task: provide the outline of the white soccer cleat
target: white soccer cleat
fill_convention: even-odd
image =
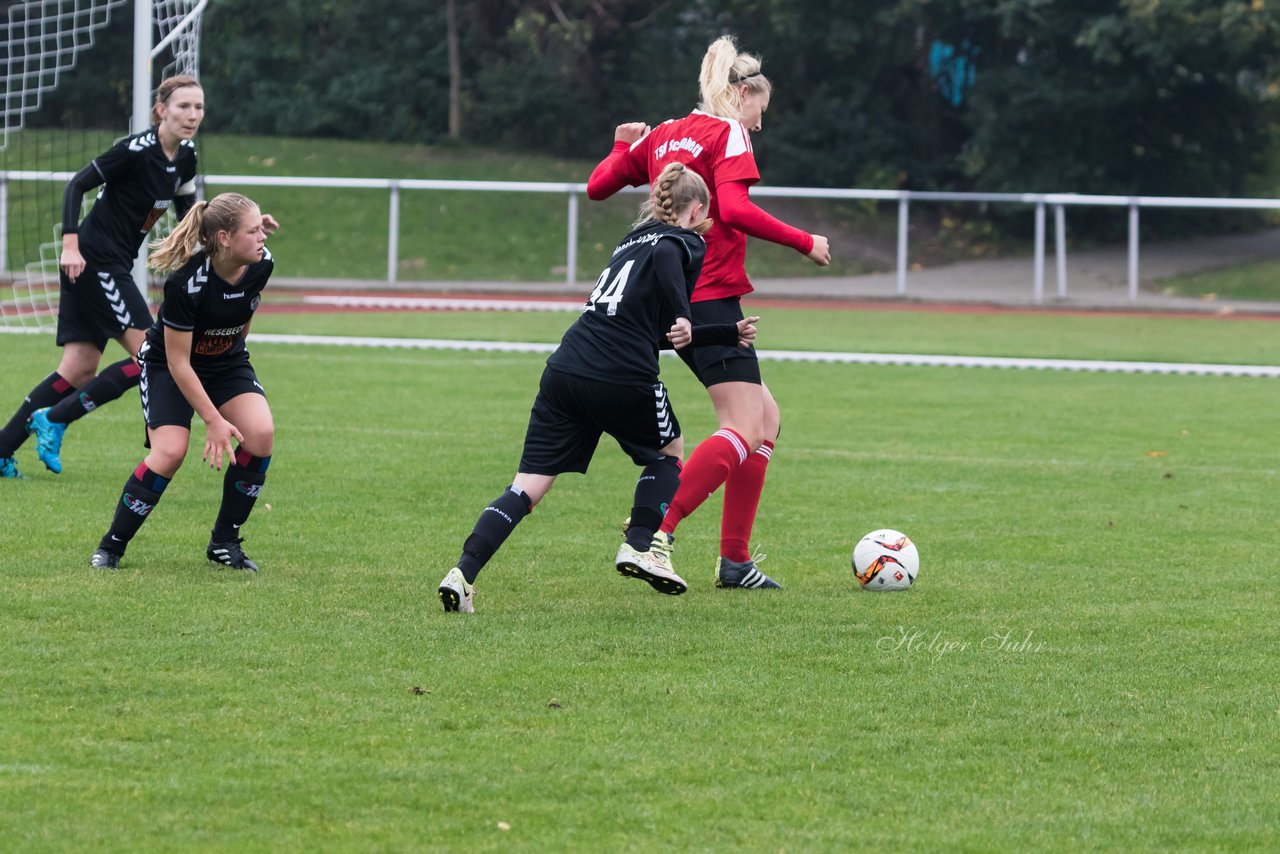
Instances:
[[[473,599],[474,591],[473,586],[467,583],[461,570],[455,566],[443,579],[438,589],[438,595],[445,612],[453,612],[474,613]]]
[[[622,575],[643,580],[659,592],[669,595],[680,595],[687,591],[688,585],[674,570],[670,558],[673,541],[670,535],[660,531],[655,534],[649,550],[645,552],[638,551],[625,542],[621,544],[615,562],[617,570]]]

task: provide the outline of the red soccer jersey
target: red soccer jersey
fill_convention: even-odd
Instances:
[[[745,271],[746,234],[726,223],[721,216],[718,187],[729,182],[739,182],[744,188],[761,180],[753,155],[749,133],[739,121],[715,116],[696,110],[684,118],[666,121],[625,151],[616,151],[611,178],[635,186],[651,183],[668,163],[678,160],[699,174],[711,190],[710,216],[715,224],[705,236],[707,248],[704,265],[691,300],[695,302],[743,295],[753,290]],[[786,244],[806,253],[812,249],[812,239],[805,233],[780,223],[755,208],[754,212],[787,231]],[[774,234],[767,234],[768,239],[778,239]]]

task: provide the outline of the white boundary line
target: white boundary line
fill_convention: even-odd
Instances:
[[[355,308],[383,309],[497,311],[550,311],[581,312],[583,299],[539,299],[418,297],[374,296],[308,295],[302,299],[303,304]]]
[[[917,366],[1015,368],[1045,370],[1280,378],[1280,366],[1180,363],[990,357],[770,350],[758,350],[761,360],[800,362],[826,362],[852,364]],[[339,346],[398,348],[403,349],[552,353],[556,348],[556,344],[456,340],[265,334],[254,333],[252,342]],[[675,355],[667,350],[663,355]]]
[[[1087,360],[839,352],[758,350],[759,359],[770,361],[808,362],[929,367],[982,367],[1087,372],[1280,378],[1280,366]],[[389,338],[253,333],[251,343],[403,349],[493,352],[552,353],[558,345],[546,343],[400,338]],[[0,332],[20,334],[47,334],[48,330],[19,327],[0,327]],[[664,351],[663,355],[675,355],[669,351]]]

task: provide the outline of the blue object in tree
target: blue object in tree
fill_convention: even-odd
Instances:
[[[976,73],[974,64],[970,56],[978,52],[970,48],[967,42],[963,43],[959,49],[944,42],[935,40],[930,48],[929,67],[930,75],[944,99],[955,108],[963,104],[966,92],[974,87]]]

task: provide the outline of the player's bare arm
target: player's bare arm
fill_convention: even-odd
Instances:
[[[234,458],[233,437],[242,444],[244,439],[239,430],[222,416],[213,403],[190,363],[193,336],[191,332],[185,332],[166,327],[164,331],[166,357],[168,369],[179,389],[206,425],[206,437],[202,459],[216,470],[221,470],[224,454],[229,459]]]

